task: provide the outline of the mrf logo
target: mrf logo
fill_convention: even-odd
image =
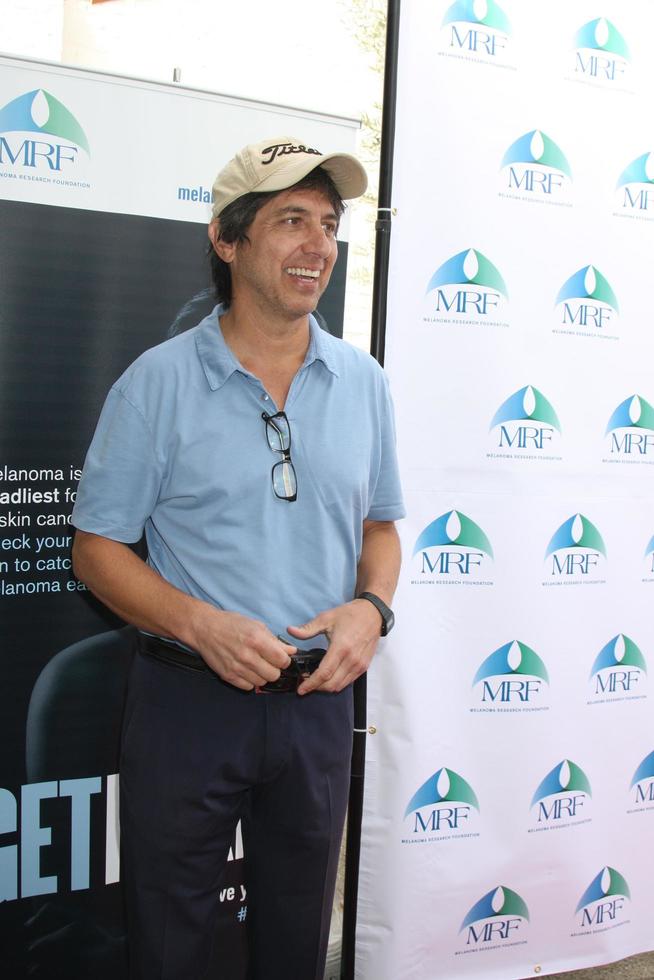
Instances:
[[[591,264],[576,271],[562,286],[557,296],[555,306],[560,324],[567,328],[567,332],[590,334],[601,333],[605,335],[619,313],[619,306],[617,298],[607,279]]]
[[[630,790],[633,795],[631,800],[635,806],[635,810],[654,809],[654,751],[648,754],[642,761],[636,770],[630,784]]]
[[[576,908],[577,926],[583,930],[590,930],[597,931],[598,927],[603,931],[617,924],[624,919],[624,909],[626,901],[631,899],[629,887],[625,879],[616,869],[606,866],[598,874],[590,884],[582,896]]]
[[[610,85],[623,80],[630,61],[629,49],[624,38],[613,23],[601,16],[584,24],[574,35],[574,70],[576,74],[586,80]]]
[[[446,11],[442,24],[447,40],[448,48],[454,52],[464,54],[473,59],[491,59],[496,62],[506,47],[511,31],[509,20],[499,4],[493,0],[457,0]]]
[[[642,217],[648,217],[650,212],[654,207],[654,155],[650,152],[646,152],[635,159],[625,168],[618,179],[616,186],[617,205],[622,213],[627,213]]]
[[[480,666],[475,675],[472,686],[478,689],[480,703],[499,706],[511,704],[520,706],[527,705],[541,699],[543,685],[550,684],[546,666],[536,652],[522,642],[515,640],[503,645],[487,657]]]
[[[529,912],[526,904],[519,894],[505,886],[500,885],[483,896],[470,910],[464,919],[459,932],[464,934],[466,946],[483,946],[492,943],[514,942],[525,924],[529,922]]]
[[[570,518],[561,525],[550,540],[545,557],[550,563],[550,575],[561,581],[565,580],[572,581],[597,581],[598,567],[601,560],[606,558],[606,549],[600,532],[587,518],[578,513]]]
[[[556,143],[539,129],[526,133],[517,139],[507,150],[500,165],[504,183],[504,196],[539,199],[544,201],[558,199],[566,196],[570,188],[572,177],[570,166],[564,154]]]
[[[605,435],[610,441],[610,455],[624,458],[629,457],[637,459],[654,457],[654,409],[641,395],[635,394],[621,402],[611,416],[607,425]]]
[[[455,832],[467,831],[471,815],[474,811],[479,812],[479,804],[474,790],[464,778],[452,770],[443,767],[437,771],[417,790],[406,807],[404,819],[410,818],[412,835],[437,835],[431,839],[436,839],[438,835],[459,836]],[[423,840],[430,839],[424,836]]]
[[[428,576],[433,581],[478,579],[485,564],[493,559],[492,545],[481,527],[461,512],[453,510],[445,513],[429,524],[418,537],[413,552],[413,558],[421,576]],[[425,579],[413,580],[419,584]]]
[[[496,447],[522,455],[532,453],[541,454],[550,450],[553,438],[562,431],[554,408],[541,392],[530,384],[515,392],[504,401],[495,414],[490,425],[490,431],[494,433]]]
[[[623,634],[618,634],[609,641],[598,654],[591,670],[590,681],[593,687],[593,694],[605,700],[623,700],[627,698],[640,697],[639,689],[647,673],[646,663],[643,654],[633,640]]]
[[[65,105],[44,89],[36,89],[16,98],[0,109],[0,164],[9,167],[43,171],[53,174],[71,170],[77,162],[81,149],[88,157],[90,153],[88,141],[80,124]]]
[[[487,323],[498,318],[508,297],[507,287],[498,269],[489,259],[476,249],[470,248],[451,257],[435,271],[426,288],[425,320],[429,322],[463,323],[468,322]]]
[[[648,572],[650,575],[654,574],[654,534],[650,539],[646,548],[645,555],[645,560]],[[651,581],[654,579],[648,578],[644,578],[643,581]]]
[[[530,809],[534,811],[537,825],[556,825],[560,822],[573,823],[585,818],[584,808],[592,795],[589,781],[582,769],[574,763],[566,759],[553,768],[541,782],[532,799]]]

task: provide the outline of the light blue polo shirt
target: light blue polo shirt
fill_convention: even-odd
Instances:
[[[289,503],[274,496],[270,470],[280,458],[268,445],[262,411],[273,414],[277,409],[259,379],[244,369],[223,340],[217,308],[196,327],[142,354],[110,390],[85,462],[72,519],[76,528],[126,543],[138,541],[145,529],[150,565],[174,586],[219,608],[239,612],[265,622],[275,635],[353,597],[365,518],[389,522],[404,516],[396,457],[393,415],[386,377],[372,357],[327,334],[310,317],[310,343],[304,363],[293,380],[285,408],[291,427],[291,454],[297,475],[297,500]]]

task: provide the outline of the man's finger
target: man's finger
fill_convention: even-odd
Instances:
[[[318,616],[308,622],[308,623],[296,626],[291,626],[287,627],[287,632],[300,638],[308,638],[323,634],[327,634],[329,627],[327,622],[320,616]]]
[[[320,666],[298,689],[298,694],[308,694],[315,690],[322,690],[330,692],[339,692],[354,681],[369,668],[371,656],[354,656],[350,653],[343,655],[334,662],[331,657],[326,656]],[[330,648],[329,653],[336,653]]]
[[[298,688],[298,694],[307,694],[314,690],[320,689],[337,675],[339,668],[338,662],[334,662],[326,656],[321,663],[318,669],[311,674]]]
[[[267,652],[262,656],[267,662],[280,669],[290,666],[291,658],[297,651],[297,647],[285,642],[280,639],[277,643],[276,649],[269,656]]]
[[[229,683],[243,690],[251,690],[254,688],[261,687],[267,683],[277,680],[280,675],[280,671],[274,668],[269,670],[264,667],[262,662],[261,666],[257,668],[247,668],[242,665],[239,666],[223,678]]]

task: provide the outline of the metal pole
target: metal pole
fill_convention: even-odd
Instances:
[[[371,343],[371,353],[383,365],[384,357],[386,317],[386,297],[388,274],[392,212],[391,198],[395,127],[400,9],[401,0],[388,0],[385,59],[378,207],[376,230]],[[367,721],[366,700],[367,680],[364,674],[354,683],[354,735],[347,823],[341,968],[341,980],[354,980],[358,889],[364,785]]]
[[[380,364],[384,364],[386,323],[387,291],[392,213],[392,190],[396,110],[400,14],[401,0],[388,0],[388,12],[380,160],[380,171],[373,288],[371,351]]]

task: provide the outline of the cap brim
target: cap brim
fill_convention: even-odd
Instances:
[[[368,184],[367,172],[357,158],[349,154],[337,153],[312,156],[308,159],[290,157],[287,163],[277,168],[274,174],[260,182],[256,191],[279,191],[291,187],[317,167],[321,167],[329,174],[342,200],[351,200],[365,194]]]

